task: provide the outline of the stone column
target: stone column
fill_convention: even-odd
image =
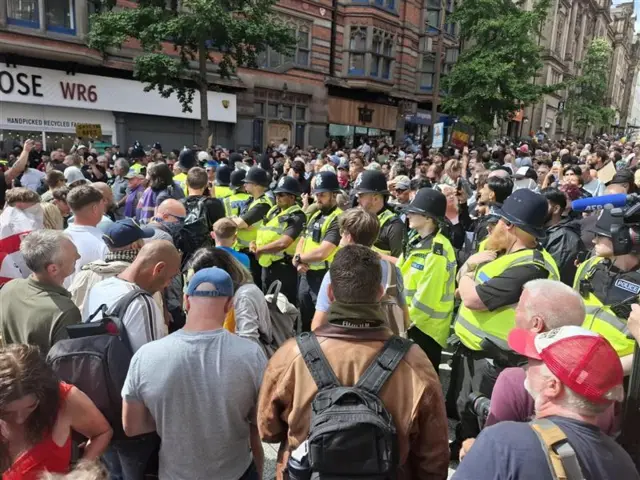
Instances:
[[[83,40],[85,39],[88,32],[88,6],[86,1],[75,1],[75,21],[76,33],[77,37]]]
[[[126,118],[124,113],[113,112],[115,119],[115,137],[112,142],[121,146],[121,151],[126,152],[129,146],[130,142],[127,137]]]

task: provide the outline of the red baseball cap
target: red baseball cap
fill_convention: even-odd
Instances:
[[[541,360],[560,381],[576,393],[595,403],[603,403],[615,400],[607,395],[611,390],[622,385],[623,379],[623,371],[619,357],[616,352],[606,339],[596,333],[577,326],[566,326],[538,334],[525,329],[516,328],[511,331],[508,338],[508,344],[515,352],[532,359]]]
[[[523,153],[529,153],[529,148],[527,144],[523,144],[518,148],[518,152],[519,151]]]

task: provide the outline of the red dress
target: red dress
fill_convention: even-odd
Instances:
[[[45,436],[40,442],[21,454],[15,461],[11,467],[3,474],[2,480],[37,480],[43,472],[58,473],[68,473],[70,468],[71,454],[71,432],[70,432],[63,446],[58,446],[54,441],[50,433]],[[64,402],[73,386],[62,382],[61,381],[59,391],[61,406]]]

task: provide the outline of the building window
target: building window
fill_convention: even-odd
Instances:
[[[276,104],[270,104],[272,103],[268,104],[267,113],[268,111],[268,117],[273,118],[277,118],[278,116],[278,105]]]
[[[296,107],[296,120],[299,121],[305,121],[306,119],[306,108],[304,107]]]
[[[292,119],[293,107],[290,105],[283,105],[282,108],[282,118],[288,120]]]
[[[304,21],[287,17],[283,22],[285,27],[290,29],[292,35],[297,39],[295,47],[291,55],[281,54],[270,48],[258,54],[256,59],[257,65],[261,68],[277,68],[283,65],[288,65],[292,64],[297,66],[306,67],[310,66],[311,36],[311,26]]]
[[[373,36],[370,74],[372,77],[376,77],[384,79],[389,79],[391,75],[391,67],[393,60],[393,38],[390,34],[380,31],[374,31],[374,36]]]
[[[365,56],[367,36],[366,28],[362,28],[352,27],[351,30],[349,44],[349,68],[348,73],[351,75],[365,75]]]
[[[257,117],[263,117],[264,115],[264,103],[257,102],[255,103],[254,104],[254,115]]]
[[[420,90],[432,90],[433,88],[434,77],[435,69],[435,57],[431,54],[427,54],[423,56],[420,77]]]
[[[54,32],[75,34],[76,27],[75,25],[74,0],[45,0],[46,4],[46,13],[47,29]]]
[[[364,4],[370,4],[382,8],[395,11],[396,7],[396,3],[395,0],[352,0],[353,3]]]
[[[453,13],[454,8],[454,4],[453,0],[447,0],[445,15],[444,33],[445,33],[451,36],[456,36],[456,23],[450,19]]]
[[[436,32],[439,30],[440,22],[441,0],[427,0],[426,27],[426,32]]]
[[[35,28],[39,28],[39,0],[7,0],[7,22],[10,24],[27,27]]]

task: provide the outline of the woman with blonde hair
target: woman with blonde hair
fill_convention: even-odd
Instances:
[[[43,211],[43,221],[45,229],[60,230],[64,230],[64,220],[61,213],[59,209],[55,204],[48,202],[41,203]]]

